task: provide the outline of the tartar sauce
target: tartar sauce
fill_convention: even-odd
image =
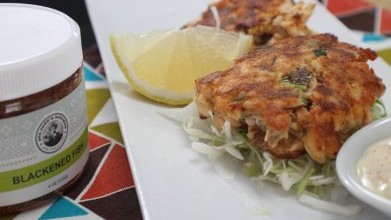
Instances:
[[[356,170],[359,177],[363,185],[371,191],[379,195],[388,199],[391,199],[391,138],[387,138],[373,144],[366,149],[357,164]]]

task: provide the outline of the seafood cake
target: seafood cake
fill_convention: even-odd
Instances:
[[[200,25],[211,26],[216,26],[216,20],[212,12],[211,8],[215,7],[217,10],[221,28],[227,31],[243,32],[254,36],[255,45],[260,45],[265,43],[270,39],[275,39],[284,38],[290,36],[295,36],[309,34],[310,30],[306,27],[306,22],[310,16],[314,8],[314,4],[294,3],[290,0],[222,0],[215,3],[211,4],[198,20],[189,23],[188,26]]]
[[[201,118],[205,119],[213,114],[212,123],[220,131],[225,121],[229,122],[233,130],[240,130],[246,133],[252,145],[262,152],[266,151],[278,158],[294,158],[306,152],[317,162],[322,163],[335,158],[343,142],[354,132],[373,120],[370,111],[377,98],[384,93],[385,87],[381,80],[367,64],[367,60],[374,60],[377,56],[372,50],[360,48],[347,43],[339,42],[337,38],[330,34],[294,37],[277,41],[273,44],[259,47],[238,59],[230,69],[216,72],[196,80],[196,94],[194,100],[196,104]]]

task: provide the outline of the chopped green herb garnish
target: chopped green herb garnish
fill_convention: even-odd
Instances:
[[[245,92],[241,91],[237,96],[235,100],[233,101],[242,101],[246,100],[247,95],[246,94]]]
[[[304,91],[308,88],[304,85],[302,85],[291,83],[286,81],[282,81],[283,84],[288,86],[294,89],[301,91]]]
[[[307,105],[309,101],[308,102],[308,98],[307,98],[303,96],[302,95],[301,100],[304,105]]]
[[[310,82],[312,78],[312,72],[309,68],[305,67],[299,69],[295,69],[291,71],[286,75],[281,78],[280,82],[285,83],[290,83],[298,85],[303,85],[307,86]]]
[[[326,51],[320,48],[315,50],[314,51],[315,55],[318,57],[322,56],[326,56],[327,55]]]

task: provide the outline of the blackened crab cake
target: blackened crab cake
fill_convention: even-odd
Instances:
[[[243,32],[254,36],[255,44],[260,45],[265,43],[270,39],[278,39],[293,36],[297,36],[311,33],[309,29],[307,28],[306,23],[312,12],[315,4],[304,4],[303,2],[295,3],[290,0],[222,0],[215,3],[211,4],[198,20],[189,23],[188,26],[202,25],[209,26],[216,26],[216,20],[210,8],[215,7],[220,21],[220,28],[227,31]]]
[[[343,142],[354,132],[372,121],[370,110],[376,99],[384,93],[385,87],[381,80],[367,64],[367,60],[374,60],[377,56],[372,50],[360,48],[346,43],[339,42],[337,38],[329,33],[318,35],[293,37],[278,41],[271,45],[262,46],[250,52],[236,61],[232,68],[210,74],[196,81],[196,94],[194,99],[201,118],[208,118],[210,113],[214,116],[212,122],[217,129],[221,129],[225,121],[229,122],[233,130],[241,130],[246,132],[251,144],[262,152],[266,151],[278,158],[294,158],[306,152],[317,162],[322,163],[335,158]]]

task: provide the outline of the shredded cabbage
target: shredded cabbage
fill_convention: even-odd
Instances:
[[[219,29],[221,28],[221,23],[219,14],[217,8],[214,6],[213,5],[210,9],[212,13],[213,17],[215,20],[216,24],[216,28]]]
[[[229,122],[225,122],[221,132],[218,132],[216,128],[210,123],[210,120],[202,120],[195,117],[192,117],[185,122],[183,126],[185,131],[189,134],[191,140],[193,140],[192,147],[194,150],[202,154],[206,154],[211,160],[225,153],[242,162],[243,166],[243,172],[248,176],[256,180],[273,182],[281,185],[284,190],[288,191],[293,189],[299,197],[304,193],[310,194],[320,198],[338,181],[335,170],[335,161],[330,161],[321,165],[314,162],[307,154],[295,159],[283,160],[274,158],[272,155],[266,152],[261,153],[250,144],[245,134],[232,132]]]
[[[372,106],[371,111],[372,116],[373,120],[376,120],[385,117],[387,114],[385,107],[381,99],[377,99],[374,105]]]
[[[346,190],[340,187],[340,183],[336,175],[335,161],[329,161],[324,164],[317,164],[310,156],[306,154],[294,159],[278,159],[266,152],[261,153],[250,144],[246,134],[238,132],[233,132],[228,121],[225,122],[220,132],[212,125],[213,115],[210,111],[210,117],[206,120],[202,120],[197,117],[192,116],[183,123],[183,127],[192,141],[192,148],[199,153],[207,155],[218,172],[227,177],[232,178],[232,174],[218,166],[218,159],[224,155],[229,155],[242,163],[243,167],[243,172],[252,179],[259,181],[261,185],[264,180],[278,184],[286,191],[294,190],[300,202],[315,208],[339,214],[348,216],[356,214],[362,209],[358,206],[354,205],[339,205],[341,199],[335,195],[338,188],[338,194],[343,195],[347,194]],[[383,103],[378,99],[372,109],[373,118],[376,119],[386,116],[386,112]],[[341,193],[342,189],[346,193]]]
[[[335,170],[335,161],[330,161],[322,165],[315,163],[307,154],[295,159],[283,160],[274,158],[273,156],[266,152],[261,153],[250,145],[245,134],[232,132],[229,122],[225,122],[221,132],[218,132],[216,128],[212,125],[209,120],[202,120],[195,117],[192,117],[184,123],[184,129],[193,141],[192,145],[193,149],[202,154],[207,154],[209,158],[220,155],[224,152],[242,162],[244,173],[253,179],[263,180],[274,182],[280,184],[285,191],[293,189],[296,193],[299,196],[306,192],[322,198],[323,192],[327,190],[318,188],[328,188],[337,182]],[[203,129],[194,126],[205,123],[211,126],[202,125]]]

